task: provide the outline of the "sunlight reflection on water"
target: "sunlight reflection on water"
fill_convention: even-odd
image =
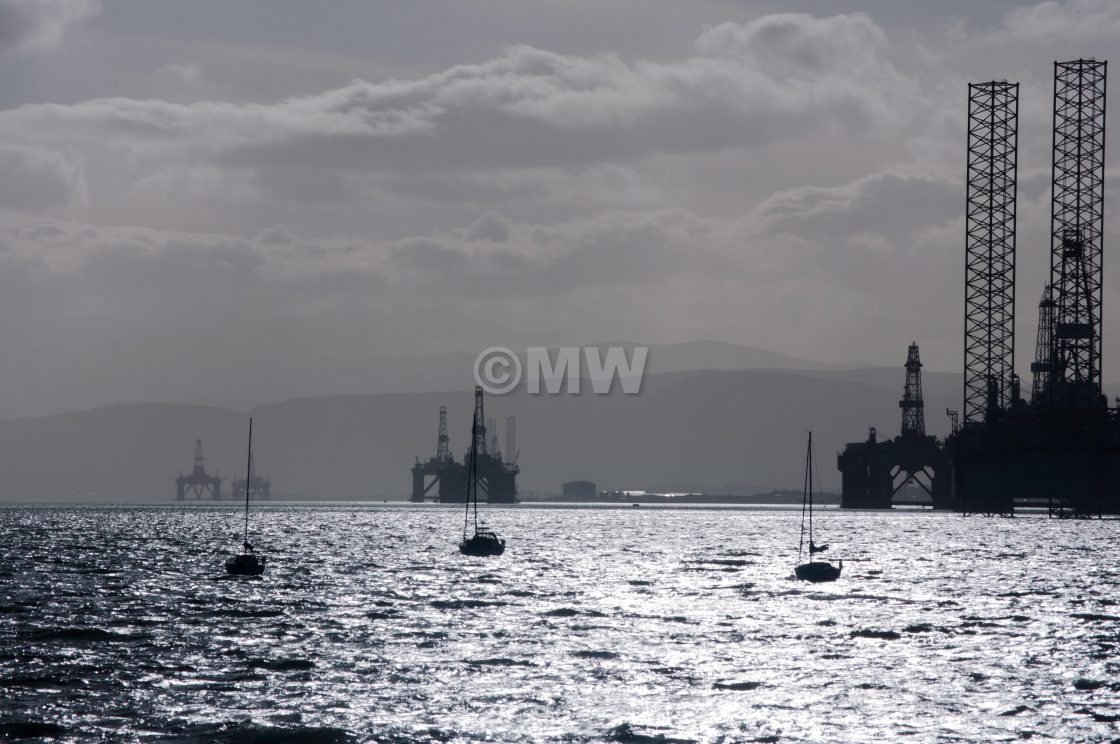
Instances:
[[[312,741],[559,740],[640,740],[641,735],[708,741],[1002,740],[1027,736],[1079,740],[1108,738],[1120,711],[1120,675],[1113,653],[1120,629],[1116,571],[1108,560],[1118,523],[982,519],[930,513],[823,513],[820,531],[845,563],[844,578],[832,585],[804,585],[792,579],[798,524],[797,511],[730,509],[509,508],[491,511],[489,521],[509,543],[501,559],[463,558],[454,549],[461,527],[457,508],[428,506],[264,506],[254,516],[255,545],[271,558],[264,580],[228,580],[221,574],[225,555],[238,544],[236,506],[0,508],[0,690],[0,738],[18,726],[57,726],[64,737],[221,742],[284,730]]]

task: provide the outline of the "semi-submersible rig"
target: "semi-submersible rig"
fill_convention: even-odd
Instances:
[[[837,460],[843,481],[842,506],[860,508],[888,508],[906,483],[916,483],[928,492],[934,508],[952,508],[967,514],[1012,516],[1016,507],[1042,507],[1055,517],[1089,517],[1120,513],[1120,400],[1111,408],[1102,388],[1101,365],[1106,63],[1088,58],[1054,64],[1052,203],[1049,283],[1042,291],[1029,402],[1023,396],[1014,356],[1018,83],[999,81],[969,84],[968,120],[963,422],[951,410],[952,432],[944,442],[925,436],[917,348],[911,346],[900,436],[880,443],[873,434],[867,442],[848,444]]]
[[[486,419],[483,407],[483,390],[476,387],[475,394],[473,440],[470,446],[476,453],[476,466],[479,477],[479,486],[489,503],[517,503],[516,478],[519,472],[516,444],[516,420],[512,415],[506,418],[506,453],[509,459],[504,461],[499,446],[495,419]],[[412,469],[412,485],[411,502],[437,501],[441,503],[464,503],[467,497],[467,464],[470,458],[470,449],[462,462],[456,462],[451,452],[448,432],[446,406],[439,408],[439,428],[436,455],[423,462],[418,457]]]

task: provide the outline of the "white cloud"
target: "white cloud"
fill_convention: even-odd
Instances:
[[[1066,0],[1062,2],[1050,0],[1039,4],[1014,10],[1005,17],[1001,34],[1014,40],[1035,41],[1083,41],[1102,40],[1113,42],[1120,36],[1120,4],[1112,0]]]

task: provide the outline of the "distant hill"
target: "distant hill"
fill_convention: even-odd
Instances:
[[[814,429],[824,488],[838,489],[834,453],[847,441],[865,439],[868,426],[876,426],[884,437],[898,433],[902,367],[885,370],[775,370],[683,371],[649,376],[640,396],[512,396],[487,398],[487,414],[497,419],[504,446],[504,416],[517,415],[522,491],[558,492],[563,481],[586,478],[607,489],[695,490],[734,495],[800,486],[805,430]],[[40,418],[0,421],[0,498],[11,500],[159,500],[174,496],[173,476],[191,468],[195,437],[202,437],[207,467],[230,479],[242,473],[248,414],[218,407],[136,403]],[[435,450],[439,405],[448,405],[452,450],[460,457],[468,437],[471,403],[469,385],[456,392],[328,396],[296,399],[254,408],[254,436],[258,468],[272,478],[274,491],[299,496],[339,498],[404,497],[410,488],[409,469],[416,456],[429,457]],[[927,426],[931,434],[946,432],[945,408],[959,406],[960,376],[929,374],[925,379]]]
[[[413,393],[465,389],[473,386],[473,367],[478,350],[422,356],[318,360],[289,365],[275,360],[254,366],[231,367],[223,362],[185,374],[177,370],[152,371],[147,375],[115,376],[104,371],[84,369],[81,365],[57,366],[42,371],[41,384],[0,402],[0,418],[56,413],[114,403],[167,400],[241,410],[292,399],[313,396]],[[819,362],[797,358],[759,348],[716,341],[703,341],[648,346],[647,375],[704,370],[779,369],[832,369],[836,367]],[[629,341],[616,344],[631,348]],[[600,349],[615,344],[601,343]]]

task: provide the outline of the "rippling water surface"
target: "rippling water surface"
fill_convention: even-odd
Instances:
[[[836,556],[853,558],[836,584],[812,586],[792,580],[798,513],[784,510],[523,507],[491,510],[490,522],[509,542],[503,558],[464,558],[456,552],[461,512],[440,506],[268,506],[254,512],[255,542],[271,559],[263,580],[226,579],[223,558],[238,542],[239,512],[233,507],[0,507],[0,735],[119,741],[683,741],[920,741],[1103,740],[1115,735],[1120,713],[1120,602],[1114,548],[1120,524],[1021,518],[1001,520],[926,513],[825,513],[819,520]]]

